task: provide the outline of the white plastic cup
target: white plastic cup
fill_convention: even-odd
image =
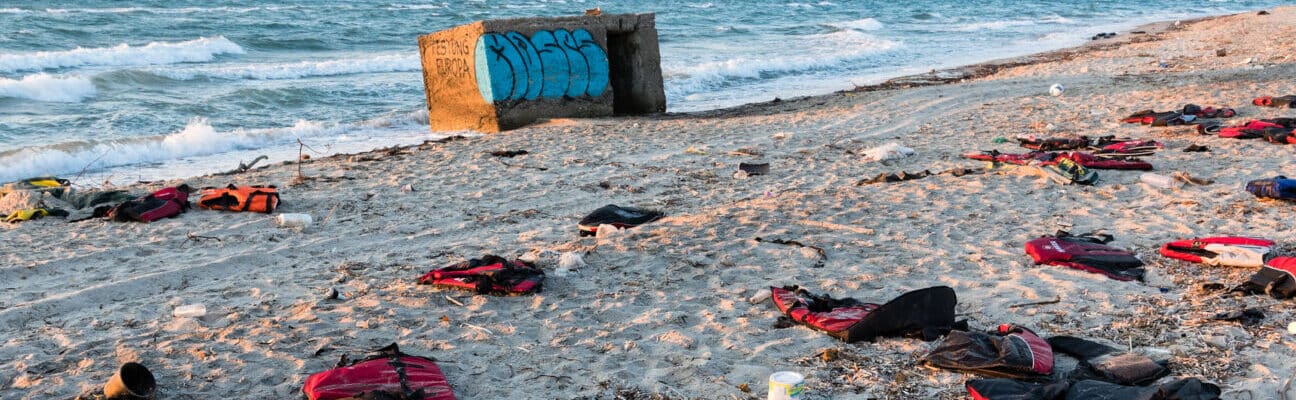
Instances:
[[[1151,186],[1159,188],[1168,189],[1174,188],[1176,181],[1171,177],[1153,173],[1144,173],[1139,176],[1141,181]]]
[[[193,305],[186,305],[177,307],[174,309],[173,316],[181,318],[200,318],[206,315],[206,310],[205,305],[201,304],[195,304]]]
[[[804,383],[804,376],[798,373],[789,371],[779,371],[770,375],[769,384],[768,400],[797,400],[802,399],[806,391],[806,386]]]
[[[305,228],[313,223],[313,218],[310,214],[294,213],[284,213],[276,215],[276,221],[280,227],[289,228]]]

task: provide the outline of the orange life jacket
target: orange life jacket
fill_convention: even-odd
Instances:
[[[266,213],[273,213],[279,202],[279,195],[275,186],[238,186],[230,185],[225,188],[206,188],[202,190],[198,206],[205,209],[233,211],[248,211]]]

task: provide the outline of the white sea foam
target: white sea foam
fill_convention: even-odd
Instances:
[[[694,8],[705,9],[709,9],[714,7],[714,4],[710,2],[705,2],[707,3],[695,4],[687,4],[688,7]]]
[[[29,13],[32,11],[28,10],[19,8],[0,8],[0,13],[7,14],[22,14]]]
[[[759,57],[741,56],[720,60],[665,66],[664,77],[667,81],[667,91],[669,96],[680,97],[692,93],[712,90],[732,80],[758,79],[767,74],[786,74],[801,73],[841,66],[847,62],[896,48],[899,44],[854,30],[844,30],[825,34],[809,35],[788,43],[798,47],[781,50],[773,50]],[[836,52],[808,55],[796,48],[836,49]]]
[[[124,43],[113,47],[91,48],[79,47],[71,50],[18,53],[0,53],[0,72],[9,72],[85,66],[132,66],[212,61],[219,54],[243,54],[244,50],[238,45],[222,36],[215,36],[180,42],[153,42],[140,46],[133,46]]]
[[[188,67],[149,68],[148,72],[173,79],[182,80],[189,80],[201,77],[224,79],[274,80],[283,79],[296,79],[306,77],[374,73],[417,71],[422,69],[418,53],[394,53],[368,57],[315,61],[305,61],[289,63],[242,64],[234,65],[207,65]]]
[[[89,171],[121,166],[156,162],[258,148],[291,142],[294,138],[333,137],[344,133],[348,127],[307,121],[298,121],[292,127],[217,131],[205,119],[195,118],[182,130],[170,134],[145,138],[81,144],[32,147],[0,154],[0,183],[32,176],[70,174],[90,166]]]
[[[882,28],[884,24],[873,18],[866,18],[858,20],[832,23],[825,24],[825,25],[843,29],[852,29],[864,31],[874,31]]]
[[[1007,28],[1026,26],[1032,26],[1044,24],[1071,24],[1072,20],[1059,16],[1052,16],[1044,18],[1025,20],[1007,20],[972,23],[954,26],[952,30],[964,32],[971,32],[985,30],[1001,30]]]
[[[95,88],[90,78],[78,76],[59,77],[43,73],[25,76],[21,79],[14,79],[0,78],[0,97],[18,98],[50,102],[78,102],[95,95]]]
[[[433,4],[401,4],[397,5],[392,5],[386,8],[389,10],[417,10],[436,9],[440,9],[447,8],[447,5]]]

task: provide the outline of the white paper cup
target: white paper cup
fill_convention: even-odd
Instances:
[[[789,371],[780,371],[772,374],[769,379],[769,385],[768,400],[797,400],[802,399],[806,389],[804,382],[804,376],[798,373]]]
[[[312,224],[313,220],[312,216],[310,214],[288,213],[284,213],[276,216],[276,221],[280,227],[291,228],[304,228]]]

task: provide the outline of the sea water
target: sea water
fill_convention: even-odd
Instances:
[[[656,12],[668,107],[671,112],[703,110],[802,95],[820,94],[883,81],[890,77],[1081,44],[1094,34],[1128,29],[1142,23],[1254,10],[1284,2],[1264,0],[1186,2],[1159,0],[1050,1],[1046,0],[828,1],[669,0],[655,1],[532,0],[473,0],[446,2],[383,0],[264,2],[228,1],[87,1],[0,1],[0,182],[40,175],[58,175],[88,186],[183,177],[232,169],[263,154],[273,162],[295,159],[300,149],[313,156],[414,143],[453,133],[429,133],[416,39],[420,35],[481,19],[577,15],[598,6],[606,13]]]

